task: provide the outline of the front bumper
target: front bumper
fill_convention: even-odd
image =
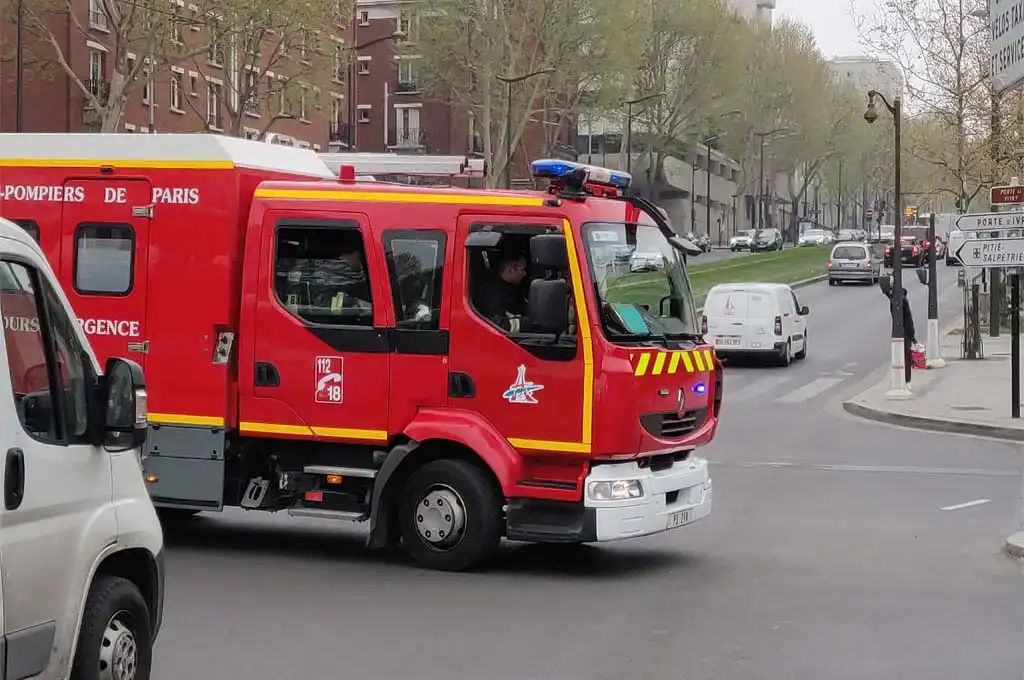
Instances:
[[[636,461],[594,465],[584,484],[584,498],[582,502],[572,503],[523,498],[509,500],[506,515],[506,537],[511,540],[552,543],[573,543],[602,542],[648,535],[689,525],[709,515],[712,507],[713,489],[706,459],[691,458],[673,463],[671,469],[655,471],[640,467]],[[637,479],[645,492],[641,498],[605,501],[591,500],[586,492],[591,482],[611,482]]]

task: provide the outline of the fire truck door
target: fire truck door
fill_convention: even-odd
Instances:
[[[530,278],[545,274],[529,267],[529,240],[538,234],[566,232],[561,220],[518,218],[506,216],[474,215],[460,218],[457,235],[455,291],[452,298],[450,365],[450,407],[480,412],[518,449],[583,453],[590,450],[590,396],[594,387],[587,380],[591,348],[589,330],[584,323],[578,338],[574,324],[560,339],[515,328],[513,318],[524,314]],[[583,301],[578,265],[573,259],[574,249],[570,248],[571,271],[553,274],[568,278],[575,300]],[[484,230],[501,233],[496,247],[480,247],[469,237]]]
[[[307,438],[364,443],[387,441],[389,353],[387,308],[390,304],[385,265],[361,214],[296,210],[288,211],[270,210],[265,214],[255,304],[255,337],[252,354],[240,353],[240,430],[245,434]]]
[[[146,329],[149,231],[153,208],[151,183],[145,179],[102,178],[70,179],[65,182],[65,194],[77,200],[63,202],[60,256],[58,275],[71,304],[101,363],[110,357],[128,357],[144,366],[149,344]]]

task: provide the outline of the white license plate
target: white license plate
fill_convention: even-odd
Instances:
[[[692,520],[693,509],[688,509],[675,512],[669,515],[667,528],[670,529],[685,525],[691,522]]]
[[[844,268],[851,268],[858,267],[860,263],[852,262],[842,262],[841,261],[840,266]]]
[[[715,346],[739,346],[741,343],[741,338],[737,337],[717,337],[715,340]]]

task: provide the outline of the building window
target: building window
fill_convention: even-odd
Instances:
[[[89,56],[89,80],[93,83],[99,83],[105,80],[105,54],[102,50],[90,49]]]
[[[309,35],[307,31],[302,31],[299,36],[299,53],[300,61],[308,64],[309,48]]]
[[[373,323],[373,311],[366,256],[360,231],[354,223],[351,227],[301,227],[279,226],[277,230],[275,261],[275,290],[278,301],[295,316],[310,324],[337,326],[371,327]]]
[[[418,16],[413,12],[409,10],[404,10],[400,12],[397,23],[398,33],[402,34],[405,41],[415,41],[415,33],[418,26]]]
[[[369,11],[365,10],[361,10],[358,15],[358,19],[359,25],[364,26],[370,25]]]
[[[359,123],[369,123],[371,119],[371,110],[368,108],[359,108],[357,112],[357,119]]]
[[[171,41],[176,44],[184,44],[183,33],[184,22],[182,16],[182,9],[178,4],[174,3],[172,8],[171,25]]]
[[[444,231],[428,230],[388,230],[382,234],[393,300],[397,329],[405,328],[417,330],[439,330],[446,237]]]
[[[89,24],[91,28],[106,31],[108,22],[106,13],[101,0],[89,0]]]
[[[154,104],[153,94],[152,63],[149,57],[144,58],[143,68],[140,73],[140,78],[144,79],[142,93],[142,99],[144,104]]]
[[[132,290],[134,258],[134,232],[129,224],[83,223],[76,229],[76,247],[74,267],[74,288],[78,293],[120,296],[126,295]]]
[[[210,34],[209,39],[209,44],[207,52],[207,57],[210,64],[216,66],[222,66],[226,60],[226,53],[223,35],[221,33],[221,29],[218,23],[214,21],[210,23],[208,30]]]
[[[222,128],[221,119],[222,85],[211,81],[208,85],[207,110],[207,127],[213,130],[219,130]]]
[[[344,83],[345,79],[346,52],[344,46],[340,44],[334,44],[332,79],[337,83]]]
[[[199,93],[198,78],[198,74],[190,72],[189,76],[190,92],[190,96],[197,97]]]
[[[170,80],[170,109],[174,111],[182,111],[181,95],[183,87],[183,81],[184,75],[182,71],[172,70]]]
[[[302,121],[307,121],[307,91],[305,87],[300,89],[299,98],[299,119]]]
[[[259,116],[260,112],[259,85],[259,76],[257,72],[252,70],[246,70],[244,77],[244,91],[241,93],[244,99],[244,109],[246,114],[252,116]]]
[[[416,65],[414,59],[402,59],[398,61],[398,92],[411,92],[416,91],[417,87],[416,80]]]
[[[409,148],[419,146],[420,124],[419,118],[420,114],[419,108],[401,107],[396,107],[395,111],[396,127],[396,136],[395,145],[401,148]]]
[[[369,74],[370,72],[370,59],[360,59],[358,62],[358,73],[362,75]]]
[[[246,127],[243,131],[244,138],[250,140],[258,141],[260,137],[259,131],[255,129]]]

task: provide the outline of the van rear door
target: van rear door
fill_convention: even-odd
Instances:
[[[708,335],[712,340],[715,347],[725,350],[743,348],[745,339],[745,321],[747,304],[745,291],[739,290],[716,290],[711,293],[706,300],[703,312],[708,324]]]
[[[744,349],[760,350],[773,348],[775,340],[773,336],[775,317],[780,314],[777,304],[769,291],[761,291],[753,290],[746,293],[746,309],[744,345]]]
[[[110,357],[130,357],[144,367],[149,345],[146,329],[149,236],[152,213],[152,187],[146,178],[69,178],[64,184],[66,199],[62,208],[60,260],[56,270],[75,313],[101,363]],[[160,310],[166,314],[173,310]]]

